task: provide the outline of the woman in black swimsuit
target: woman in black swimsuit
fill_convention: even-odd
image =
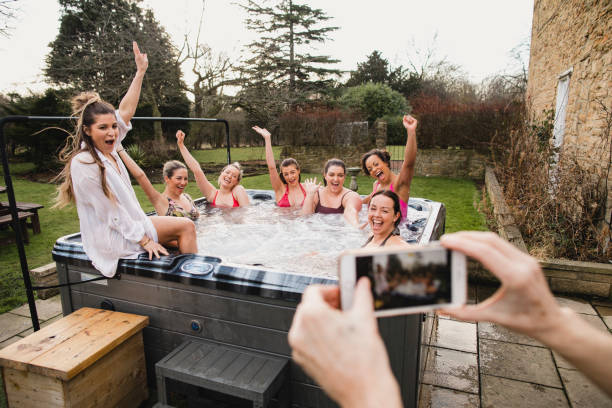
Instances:
[[[323,178],[325,187],[320,188],[320,184],[315,180],[307,180],[303,183],[307,194],[302,207],[302,214],[306,215],[314,213],[331,214],[343,214],[346,220],[353,225],[358,226],[358,214],[362,207],[362,203],[361,199],[357,193],[343,186],[346,175],[346,168],[344,162],[338,159],[329,159],[326,164],[324,170]]]
[[[400,204],[400,200],[397,194],[389,190],[381,190],[372,195],[368,209],[368,225],[373,233],[362,247],[374,247],[393,246],[397,245],[404,246],[410,245],[402,239],[397,228],[401,220],[402,215]]]

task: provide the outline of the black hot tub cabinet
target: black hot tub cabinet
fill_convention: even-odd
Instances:
[[[149,261],[145,256],[134,260],[120,260],[117,271],[118,278],[68,286],[61,289],[63,315],[83,307],[111,307],[118,311],[149,316],[150,324],[144,331],[144,344],[150,385],[155,386],[155,363],[187,339],[201,339],[287,357],[291,356],[287,335],[297,305],[305,288],[312,283],[337,284],[336,280],[296,274],[262,270],[249,266],[225,265],[220,258],[192,254],[164,257],[160,260]],[[419,381],[425,362],[424,347],[431,332],[431,319],[425,320],[422,315],[379,318],[379,328],[386,345],[393,371],[400,385],[405,406],[417,406]],[[60,283],[78,282],[101,276],[92,266],[82,247],[79,233],[59,238],[53,248]],[[320,407],[335,406],[318,386],[294,362],[290,363],[291,405],[303,407]],[[411,199],[410,206],[428,206],[430,211],[418,241],[425,243],[438,238],[444,231],[445,211],[443,204],[420,199]],[[270,192],[250,191],[251,196],[259,197]]]

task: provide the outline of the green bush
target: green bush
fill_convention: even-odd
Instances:
[[[403,124],[403,115],[386,115],[380,119],[387,123],[387,145],[405,145],[407,136],[406,131]]]
[[[133,144],[125,148],[125,149],[129,156],[142,168],[146,167],[147,165],[146,155],[143,149],[141,149],[139,145],[135,144]]]
[[[410,106],[404,97],[398,92],[391,89],[388,85],[377,83],[368,83],[366,84],[347,88],[339,101],[343,107],[359,111],[363,113],[367,116],[367,120],[372,123],[377,119],[387,115],[401,115],[411,110]]]

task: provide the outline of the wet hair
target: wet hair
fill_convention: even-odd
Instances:
[[[345,163],[341,160],[336,158],[332,158],[327,161],[324,167],[324,169],[323,176],[326,176],[325,175],[331,166],[338,166],[342,167],[346,174],[346,167]],[[327,183],[324,177],[323,177],[323,181],[325,187]]]
[[[371,176],[367,168],[366,163],[367,159],[373,155],[375,155],[381,160],[389,167],[391,166],[390,160],[391,156],[389,152],[385,150],[377,149],[372,149],[363,155],[361,159],[361,164],[363,171],[366,175]]]
[[[163,176],[167,178],[171,178],[174,174],[175,171],[179,169],[187,169],[187,167],[181,162],[176,160],[172,160],[167,162],[166,162],[163,167]]]
[[[221,173],[223,173],[228,167],[232,167],[236,168],[239,172],[238,177],[239,184],[243,176],[243,170],[239,162],[234,162],[232,163],[227,165],[222,169]]]
[[[282,183],[287,184],[287,183],[282,173],[282,171],[283,167],[287,167],[292,165],[295,166],[298,171],[300,171],[300,167],[297,161],[293,158],[286,158],[281,162],[279,175],[282,182]],[[301,182],[301,172],[299,175],[298,182]]]
[[[386,190],[380,190],[373,194],[370,200],[370,205],[371,205],[373,198],[379,195],[383,195],[393,200],[393,204],[394,216],[398,214],[400,215],[394,223],[396,230],[397,230],[402,218],[400,202],[399,196],[394,192],[390,190],[384,189]]]
[[[72,98],[71,102],[72,106],[72,115],[77,117],[74,132],[68,136],[65,145],[59,154],[59,160],[64,164],[64,168],[55,180],[61,180],[55,200],[54,207],[63,207],[75,201],[74,192],[70,170],[71,161],[74,156],[81,152],[85,151],[89,152],[93,160],[91,164],[95,163],[99,166],[101,185],[104,195],[114,202],[116,198],[108,188],[105,176],[105,168],[97,153],[91,136],[86,133],[85,128],[90,128],[96,121],[97,115],[111,114],[115,115],[115,109],[111,104],[101,99],[98,93],[94,92],[83,92]]]

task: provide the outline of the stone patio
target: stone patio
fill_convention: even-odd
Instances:
[[[491,323],[462,322],[441,317],[434,320],[419,405],[420,408],[454,407],[519,407],[523,408],[540,407],[612,407],[612,401],[564,359],[533,339]],[[601,330],[609,332],[612,328],[612,301],[589,301],[575,298],[557,297],[559,303],[574,310],[589,323]],[[478,286],[470,290],[471,301],[482,301],[494,292],[494,287]]]
[[[532,339],[512,332],[502,327],[489,323],[460,322],[449,318],[437,318],[431,316],[434,331],[427,347],[426,366],[419,408],[452,407],[519,407],[523,408],[540,407],[611,407],[612,402],[588,380],[558,355]],[[559,303],[574,310],[599,330],[612,331],[612,302],[558,297]],[[27,304],[0,316],[0,349],[26,336],[32,332]],[[36,300],[41,327],[61,318],[61,304],[59,295],[45,300]],[[481,301],[494,292],[494,288],[483,286],[470,288],[470,302]],[[0,407],[4,403],[0,395]]]

